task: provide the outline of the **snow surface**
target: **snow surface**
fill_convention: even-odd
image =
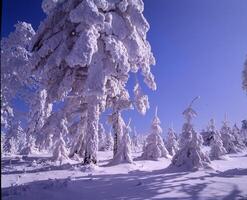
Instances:
[[[134,163],[130,164],[123,164],[112,166],[107,165],[112,157],[112,151],[106,152],[98,152],[99,156],[99,166],[94,166],[84,167],[76,162],[60,166],[56,166],[50,162],[51,155],[34,155],[23,157],[19,156],[13,157],[2,156],[2,196],[4,200],[83,200],[135,200],[158,199],[184,200],[188,199],[197,200],[242,200],[247,199],[247,152],[235,154],[230,154],[223,160],[212,161],[213,170],[202,170],[191,172],[176,171],[166,168],[171,162],[169,159],[161,158],[157,161],[134,159],[140,156],[141,152],[133,153]]]

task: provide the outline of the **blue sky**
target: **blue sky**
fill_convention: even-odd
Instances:
[[[247,118],[247,98],[246,94],[241,87],[241,72],[243,68],[243,64],[247,54],[247,0],[206,0],[202,1],[194,0],[144,0],[145,6],[144,14],[150,24],[150,30],[148,33],[148,39],[151,45],[157,63],[153,68],[158,87],[157,91],[153,92],[143,85],[143,91],[149,95],[151,107],[146,116],[142,116],[135,111],[131,111],[124,114],[125,118],[132,117],[132,122],[136,127],[138,132],[147,132],[149,129],[155,106],[158,105],[158,112],[162,123],[162,127],[166,133],[168,127],[172,122],[176,131],[180,132],[183,121],[182,112],[194,96],[201,95],[200,100],[195,103],[194,108],[198,111],[198,116],[194,121],[195,127],[199,130],[207,125],[207,123],[211,117],[215,118],[218,126],[220,126],[226,112],[229,118],[232,123],[236,122],[240,124],[240,121]],[[25,21],[31,23],[36,30],[39,23],[45,16],[41,9],[41,0],[3,0],[2,32],[2,36],[7,36],[10,32],[14,30],[13,25],[18,21]],[[132,90],[134,79],[132,76],[129,83],[129,88]]]

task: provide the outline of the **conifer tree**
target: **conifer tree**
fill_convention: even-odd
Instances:
[[[86,121],[84,141],[85,139],[84,164],[97,163],[98,138],[98,125],[100,114],[105,108],[112,108],[113,112],[112,120],[113,124],[118,123],[118,118],[121,122],[121,110],[129,108],[130,103],[129,97],[126,87],[130,72],[136,73],[140,70],[148,87],[155,90],[156,86],[153,75],[150,68],[155,62],[151,49],[146,37],[149,26],[143,14],[144,5],[142,1],[101,1],[79,0],[61,1],[45,0],[42,5],[43,9],[46,13],[47,17],[41,24],[32,42],[31,48],[33,53],[31,66],[34,73],[39,77],[43,87],[47,89],[49,103],[60,100],[64,100],[70,95],[81,97],[81,101],[85,104],[87,117]],[[113,129],[115,141],[119,141],[114,150],[115,154],[120,143],[122,132],[118,133],[119,125],[114,125]],[[122,104],[122,99],[127,102],[126,106]],[[116,140],[115,134],[121,135]]]
[[[152,122],[151,129],[151,133],[147,136],[146,141],[146,143],[144,147],[142,156],[141,157],[142,159],[153,160],[158,160],[158,158],[163,157],[168,158],[168,154],[169,154],[164,144],[163,140],[161,136],[162,132],[162,128],[160,126],[161,123],[159,118],[158,117],[157,112],[157,108],[156,106],[155,115]]]
[[[171,156],[175,155],[175,154],[178,150],[179,149],[178,146],[178,142],[176,138],[174,129],[173,128],[169,128],[166,142],[166,147],[168,151]]]
[[[183,113],[184,116],[186,121],[183,127],[179,145],[180,145],[180,149],[178,151],[174,156],[172,160],[171,167],[176,167],[180,168],[184,170],[197,170],[200,168],[205,168],[210,167],[210,160],[206,154],[201,150],[203,141],[202,136],[195,131],[192,124],[192,118],[197,116],[196,110],[192,109],[192,105],[195,100],[199,98],[200,97],[195,97],[192,101],[189,106],[185,110]]]
[[[123,127],[123,132],[124,134],[121,143],[121,145],[118,151],[114,156],[111,162],[109,163],[112,164],[128,163],[132,163],[133,162],[131,152],[131,140],[129,134],[131,131],[130,124],[130,120],[129,123]]]

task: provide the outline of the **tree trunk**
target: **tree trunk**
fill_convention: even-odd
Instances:
[[[117,154],[120,144],[123,133],[122,135],[122,126],[121,119],[122,121],[121,114],[118,110],[113,113],[113,123],[112,128],[113,126],[114,139],[113,154],[114,156]]]
[[[88,105],[87,118],[86,137],[86,146],[85,151],[84,164],[89,164],[94,163],[92,164],[97,164],[97,160],[98,142],[98,132],[99,112],[99,104],[96,96],[89,96],[88,99]]]

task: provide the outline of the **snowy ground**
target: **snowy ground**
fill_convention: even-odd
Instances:
[[[167,170],[166,167],[170,164],[170,160],[162,159],[158,161],[144,161],[136,160],[134,164],[125,164],[114,166],[105,166],[111,158],[111,152],[99,152],[99,167],[86,169],[77,164],[58,166],[52,166],[49,162],[49,155],[38,155],[21,159],[16,157],[11,159],[7,157],[2,157],[2,196],[4,200],[114,200],[141,200],[158,199],[181,200],[193,199],[194,200],[247,200],[247,153],[242,153],[229,155],[228,160],[212,161],[213,170],[208,170],[193,172],[176,172]],[[134,155],[137,157],[138,153]]]

